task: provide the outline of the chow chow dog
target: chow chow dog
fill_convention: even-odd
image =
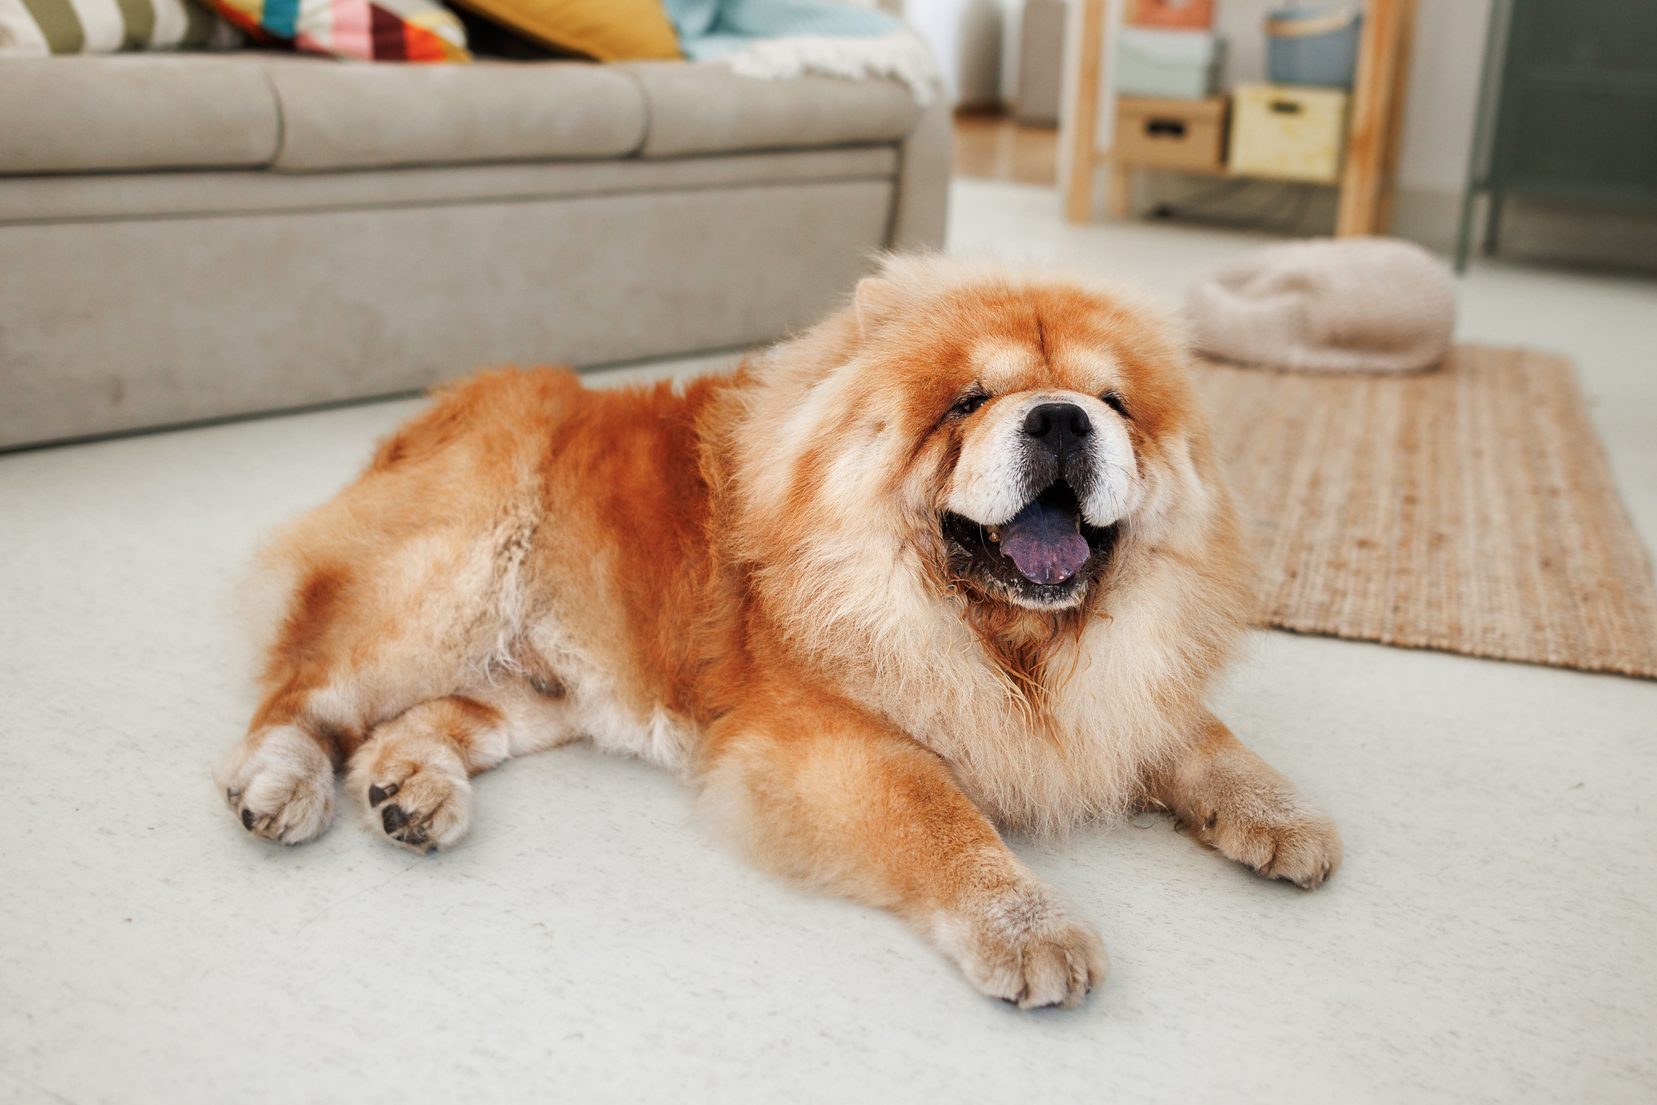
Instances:
[[[472,813],[470,777],[508,759],[582,738],[677,771],[695,783],[707,814],[767,868],[899,914],[957,963],[978,990],[1025,1007],[1076,1004],[1105,974],[1102,942],[1005,844],[997,829],[1045,833],[1146,808],[1168,809],[1194,838],[1265,876],[1316,888],[1341,859],[1336,829],[1203,706],[1204,691],[1239,635],[1249,603],[1237,528],[1186,373],[1186,354],[1168,320],[1118,290],[1078,280],[930,257],[895,257],[862,283],[843,310],[727,374],[636,390],[587,390],[566,370],[494,371],[441,390],[429,408],[380,444],[365,472],[334,499],[282,529],[262,555],[255,590],[269,600],[260,706],[218,778],[232,811],[250,834],[293,845],[321,834],[332,818],[336,770],[376,834],[421,853],[458,842]]]

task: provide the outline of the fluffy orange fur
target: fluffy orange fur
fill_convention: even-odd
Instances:
[[[1071,280],[931,258],[892,258],[841,312],[729,374],[641,390],[587,391],[567,371],[494,371],[440,391],[432,407],[384,441],[366,471],[335,499],[283,529],[262,556],[259,591],[273,598],[261,706],[219,778],[230,805],[250,832],[292,844],[313,837],[331,820],[336,770],[376,831],[419,851],[457,842],[470,818],[470,776],[513,756],[582,737],[681,771],[698,784],[708,814],[770,868],[905,915],[985,992],[1027,1006],[1076,1003],[1106,970],[1100,939],[1004,846],[996,826],[1051,831],[1155,803],[1173,811],[1198,839],[1268,875],[1315,887],[1340,860],[1335,829],[1205,710],[1202,695],[1241,630],[1246,576],[1234,520],[1188,383],[1179,338],[1162,316],[1117,291]],[[954,561],[940,522],[946,512],[1006,512],[1009,436],[1033,399],[1058,397],[1082,407],[1114,446],[1109,499],[1116,545],[1073,595],[1045,607],[1018,601]],[[969,414],[958,402],[968,388],[983,394]]]

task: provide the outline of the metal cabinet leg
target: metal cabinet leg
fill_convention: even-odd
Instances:
[[[1498,247],[1501,221],[1505,197],[1501,191],[1492,191],[1489,195],[1482,251],[1487,256],[1495,253]]]
[[[1476,193],[1472,188],[1466,188],[1463,193],[1457,228],[1454,256],[1455,273],[1461,274],[1466,272],[1471,248],[1472,226]]]

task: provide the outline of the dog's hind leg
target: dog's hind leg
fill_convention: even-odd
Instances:
[[[302,843],[320,834],[333,818],[334,768],[357,746],[366,727],[361,710],[340,692],[351,672],[351,653],[360,662],[370,657],[351,646],[358,580],[342,568],[315,564],[307,570],[285,571],[283,563],[267,563],[259,582],[272,589],[282,582],[287,604],[267,649],[261,681],[264,693],[245,734],[222,763],[215,777],[233,813],[251,834],[287,844]]]
[[[576,735],[566,720],[562,689],[546,682],[514,678],[497,685],[426,701],[377,726],[351,759],[345,791],[361,802],[368,824],[392,842],[422,853],[454,845],[465,832],[470,820],[470,778],[512,757],[538,751],[569,740]]]
[[[271,565],[287,585],[286,610],[269,645],[261,683],[265,693],[246,733],[216,776],[223,795],[244,827],[252,834],[291,845],[311,839],[325,829],[332,818],[335,769],[344,767],[376,726],[424,702],[450,695],[486,674],[500,636],[490,550],[483,544],[438,532],[374,554],[329,555],[321,543],[290,542]]]
[[[267,643],[260,683],[264,697],[245,736],[218,775],[222,792],[241,823],[253,834],[294,844],[319,834],[332,818],[334,770],[347,764],[375,727],[429,700],[447,697],[517,670],[511,652],[521,633],[528,587],[524,577],[541,519],[542,495],[535,473],[545,439],[530,410],[556,411],[578,387],[571,375],[500,373],[450,389],[382,444],[364,474],[334,498],[283,528],[268,546],[246,596],[274,600],[258,625]]]

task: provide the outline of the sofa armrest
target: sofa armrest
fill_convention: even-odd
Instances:
[[[901,145],[892,224],[888,239],[889,247],[894,250],[935,250],[943,247],[946,233],[953,154],[952,112],[947,101],[940,96],[924,109],[915,126]]]

